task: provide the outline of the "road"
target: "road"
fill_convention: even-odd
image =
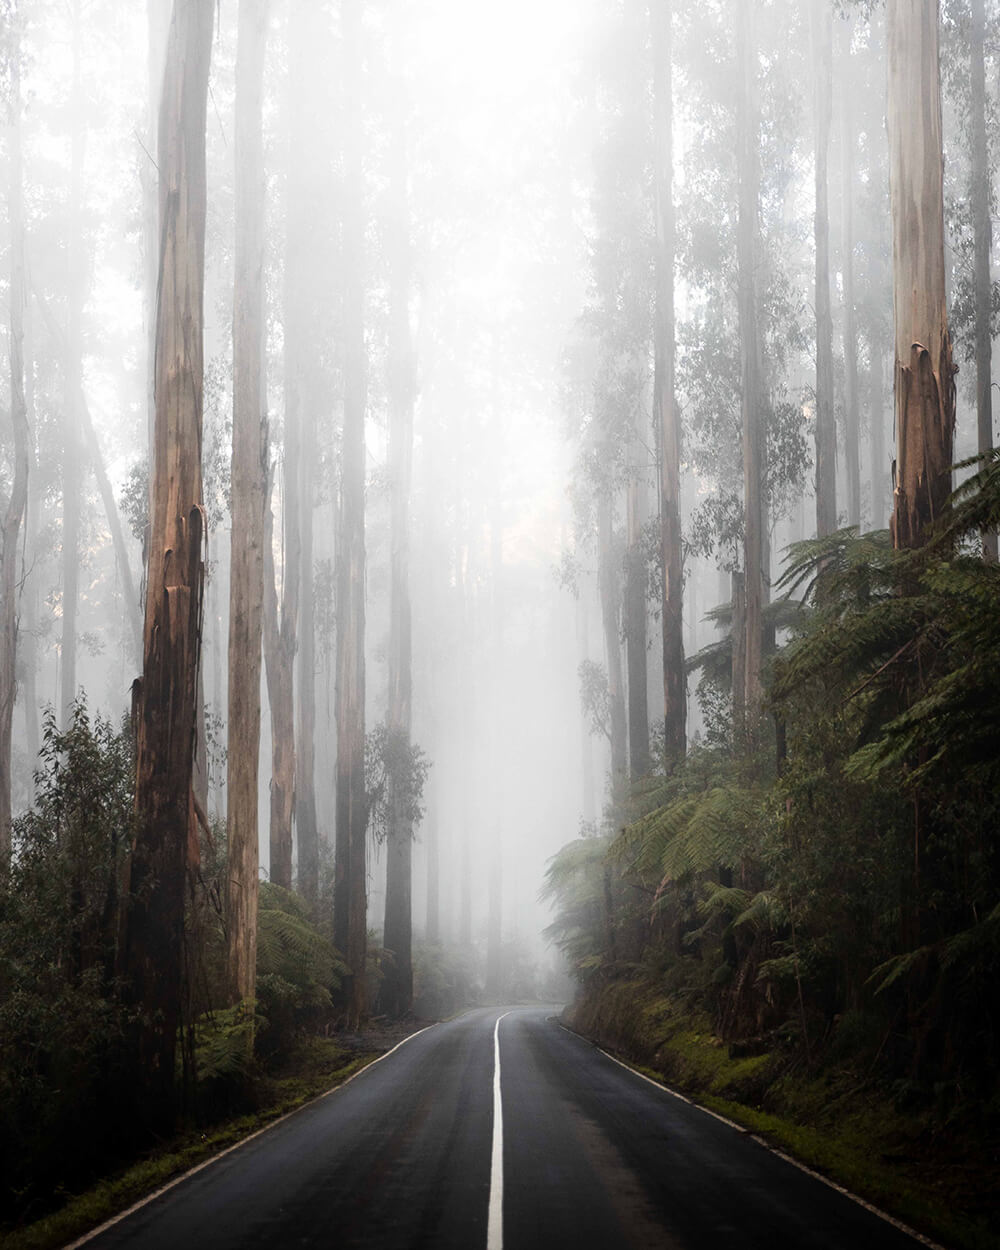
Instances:
[[[506,1014],[483,1008],[418,1034],[344,1086],[210,1164],[87,1241],[88,1250],[242,1250],[257,1247],[364,1247],[368,1250],[502,1250],[527,1250],[706,1250],[730,1246],[746,1250],[915,1250],[913,1238],[777,1156],[750,1137],[623,1068],[559,1025],[544,1008],[517,1008]],[[501,1116],[494,1116],[495,1053],[498,1049]]]

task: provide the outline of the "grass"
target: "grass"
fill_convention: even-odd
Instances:
[[[1000,1233],[992,1216],[1000,1193],[994,1148],[967,1125],[941,1126],[929,1112],[900,1112],[887,1092],[852,1069],[848,1060],[820,1073],[790,1062],[789,1052],[730,1058],[728,1047],[713,1035],[709,1021],[639,981],[611,983],[590,994],[570,1015],[572,1027],[633,1063],[639,1071],[693,1098],[697,1103],[755,1132],[773,1146],[953,1250],[999,1250]]]
[[[354,1054],[340,1050],[332,1040],[314,1037],[300,1047],[284,1074],[267,1079],[262,1086],[262,1105],[256,1112],[226,1121],[205,1133],[193,1132],[182,1135],[155,1153],[78,1194],[65,1194],[65,1203],[59,1209],[32,1224],[0,1236],[2,1250],[54,1250],[79,1237],[192,1168],[240,1142],[271,1123],[339,1085],[379,1057],[377,1053]]]

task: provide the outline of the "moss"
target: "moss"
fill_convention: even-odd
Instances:
[[[0,1240],[5,1250],[54,1250],[131,1206],[185,1172],[211,1158],[324,1093],[334,1089],[377,1058],[378,1053],[346,1053],[328,1039],[312,1038],[302,1044],[288,1061],[284,1074],[265,1080],[260,1092],[262,1107],[256,1113],[232,1119],[208,1132],[185,1134],[147,1158],[78,1195],[65,1195],[65,1206],[31,1225],[6,1233]]]

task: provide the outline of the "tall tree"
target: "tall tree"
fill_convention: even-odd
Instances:
[[[674,281],[676,228],[673,195],[673,127],[672,0],[653,0],[651,7],[654,67],[654,124],[653,131],[656,210],[656,287],[654,409],[658,426],[660,461],[660,535],[663,572],[662,591],[662,631],[665,722],[665,748],[668,759],[679,760],[686,751],[686,683],[683,630],[683,550],[680,511],[680,419],[675,390],[675,314]]]
[[[357,1022],[366,1012],[367,881],[366,874],[367,798],[365,786],[365,459],[366,359],[364,329],[364,222],[361,105],[361,0],[342,0],[341,14],[344,45],[344,156],[345,198],[343,236],[344,407],[337,558],[337,656],[336,723],[337,728],[334,941],[345,957],[348,972],[344,982],[348,1017]]]
[[[643,538],[647,511],[646,450],[636,430],[629,439],[629,475],[626,493],[626,555],[624,611],[627,682],[629,772],[634,779],[641,778],[649,772],[650,758],[647,684],[647,610],[646,605],[647,569]],[[641,411],[635,415],[637,424],[643,415]]]
[[[410,317],[411,269],[405,113],[398,99],[392,134],[390,205],[386,225],[386,246],[390,267],[389,349],[389,455],[391,548],[390,625],[388,668],[389,699],[386,722],[387,740],[393,765],[388,772],[389,823],[386,868],[384,946],[393,953],[381,989],[382,1008],[390,1015],[403,1016],[411,1007],[413,988],[412,959],[412,797],[409,791],[410,780],[412,681],[412,642],[409,557],[410,539],[410,506],[413,448],[414,366]]]
[[[302,293],[309,264],[309,217],[305,189],[307,113],[304,92],[309,41],[307,6],[293,5],[289,15],[287,90],[287,156],[283,314],[284,346],[281,518],[282,556],[279,575],[273,558],[273,520],[268,509],[268,522],[272,535],[265,543],[265,597],[264,628],[266,671],[271,728],[271,767],[269,833],[270,880],[285,888],[291,889],[295,779],[296,767],[294,669],[300,606],[301,560],[300,483],[302,404],[306,324]]]
[[[992,335],[991,328],[992,294],[991,255],[992,234],[990,170],[986,123],[987,109],[985,78],[985,0],[970,0],[970,105],[972,178],[971,197],[974,237],[974,316],[978,450],[984,454],[993,447],[992,386]],[[995,562],[998,557],[998,539],[995,530],[983,533],[983,551],[986,559]]]
[[[739,90],[737,129],[738,219],[737,225],[738,313],[740,346],[741,414],[744,497],[743,588],[743,704],[734,706],[738,727],[754,736],[762,705],[761,669],[763,644],[764,564],[763,433],[761,427],[762,386],[756,272],[759,248],[759,154],[758,55],[756,39],[756,0],[737,0],[736,49]]]
[[[608,681],[610,742],[611,746],[611,793],[613,801],[621,802],[624,797],[627,778],[627,725],[620,642],[620,611],[622,598],[619,571],[620,558],[615,549],[613,516],[614,502],[610,487],[604,486],[598,500],[598,580]]]
[[[858,340],[855,273],[855,220],[854,211],[855,189],[854,169],[855,155],[855,131],[851,76],[851,51],[853,24],[850,20],[840,23],[842,51],[842,81],[847,85],[843,93],[841,116],[842,234],[842,262],[844,315],[843,338],[845,378],[844,393],[844,432],[847,496],[847,525],[859,527],[861,520],[861,491]]]
[[[8,205],[10,276],[9,342],[10,362],[10,412],[13,436],[14,459],[11,489],[2,512],[2,548],[0,552],[0,873],[5,872],[11,854],[11,757],[13,712],[16,695],[16,662],[18,627],[17,559],[19,535],[27,504],[30,451],[30,437],[24,387],[24,316],[26,303],[22,171],[20,6],[11,17],[9,57],[9,116]]]
[[[895,548],[921,546],[926,526],[943,514],[950,491],[955,407],[954,369],[947,317],[944,248],[943,168],[939,49],[939,0],[888,0],[888,121],[894,269],[896,463],[892,533]]]
[[[227,770],[227,918],[229,995],[233,1001],[253,1000],[255,991],[258,874],[258,774],[260,747],[260,694],[266,489],[269,478],[265,366],[264,217],[265,183],[263,140],[263,75],[269,0],[241,0],[239,11],[235,113],[235,278],[233,332],[233,418]]]
[[[815,252],[816,375],[815,400],[816,482],[816,530],[818,537],[832,533],[837,524],[836,493],[836,433],[834,404],[833,341],[830,280],[829,159],[832,106],[832,16],[828,0],[813,0],[811,13],[815,75],[815,208],[814,226]]]
[[[129,994],[138,1011],[137,1074],[147,1093],[143,1109],[152,1124],[160,1126],[172,1122],[176,1040],[181,1011],[185,880],[188,841],[193,820],[192,781],[203,574],[204,523],[201,470],[204,255],[206,200],[205,133],[208,80],[215,4],[210,0],[175,0],[169,35],[159,120],[160,246],[155,367],[155,471],[145,618],[143,675],[136,687],[136,834],[130,862],[131,901],[120,954]]]
[[[68,302],[66,367],[64,380],[62,489],[63,493],[60,704],[63,727],[69,725],[77,692],[76,671],[77,627],[83,463],[79,399],[82,389],[82,319],[84,288],[84,265],[82,221],[82,195],[84,140],[84,117],[82,83],[82,29],[80,0],[75,0],[73,7],[73,74],[70,116],[72,125],[71,146],[69,233],[67,252],[68,264]]]

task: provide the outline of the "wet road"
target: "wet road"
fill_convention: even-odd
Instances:
[[[561,1028],[544,1008],[517,1008],[506,1014],[485,1008],[425,1030],[336,1092],[293,1115],[85,1242],[95,1250],[235,1250],[246,1247],[363,1247],[374,1250],[426,1247],[436,1250],[628,1250],[706,1250],[728,1246],[766,1250],[911,1250],[919,1243],[864,1208],[781,1159],[755,1140],[622,1068],[586,1042]],[[493,1114],[498,1051],[501,1116]]]

